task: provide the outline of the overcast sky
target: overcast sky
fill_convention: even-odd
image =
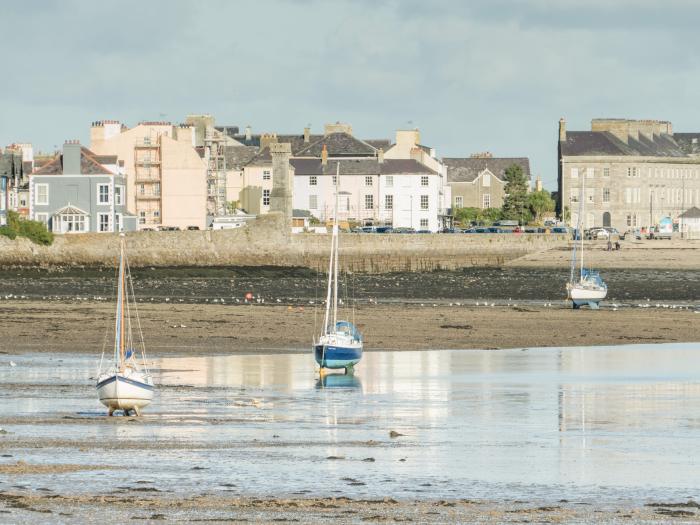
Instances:
[[[560,117],[566,117],[569,129],[588,129],[594,117],[652,118],[670,120],[677,131],[700,131],[700,62],[697,27],[700,16],[700,1],[601,0],[337,1],[326,0],[248,1],[134,1],[102,2],[91,0],[37,1],[2,2],[0,41],[3,63],[0,79],[0,145],[27,140],[44,151],[75,137],[87,144],[92,120],[118,119],[130,125],[149,119],[182,121],[187,113],[212,113],[218,124],[251,125],[255,132],[301,132],[307,123],[318,133],[326,122],[350,122],[362,138],[392,138],[397,128],[419,127],[424,143],[436,148],[439,156],[464,156],[487,149],[497,156],[529,156],[533,173],[542,175],[547,189],[555,189],[557,124]]]

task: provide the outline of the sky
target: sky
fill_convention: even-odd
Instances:
[[[3,2],[0,14],[0,52],[4,60],[0,82],[0,147],[13,142],[31,142],[39,150],[52,151],[69,138],[88,144],[91,121],[115,118],[131,126],[143,120],[183,121],[189,113],[210,113],[219,125],[251,126],[254,132],[301,133],[307,124],[318,134],[326,122],[349,122],[360,138],[394,138],[396,129],[419,128],[423,143],[437,149],[438,156],[459,157],[488,150],[495,156],[529,156],[533,175],[540,175],[547,189],[556,190],[558,120],[564,116],[569,130],[587,130],[593,117],[670,119],[676,131],[700,131],[700,58],[697,33],[700,3],[693,0],[648,1],[644,0],[430,0],[311,0],[201,1],[167,0],[100,2],[92,0],[39,1]]]

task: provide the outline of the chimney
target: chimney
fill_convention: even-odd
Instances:
[[[326,145],[324,143],[322,151],[321,156],[322,165],[325,166],[327,165],[328,159],[328,153]]]
[[[304,130],[304,143],[309,143],[310,139],[310,127],[305,127]]]
[[[63,146],[63,175],[81,175],[81,146],[79,140],[67,140]]]
[[[250,125],[247,125],[245,129],[245,139],[246,141],[250,141],[252,138],[252,130]]]
[[[381,147],[378,151],[378,163],[382,164],[384,161],[384,151]]]
[[[270,133],[263,133],[260,137],[260,150],[262,150],[269,146],[273,143],[277,143],[277,135],[274,133],[268,134]]]
[[[559,141],[562,142],[566,142],[567,138],[566,131],[566,122],[564,118],[560,118],[559,123]]]

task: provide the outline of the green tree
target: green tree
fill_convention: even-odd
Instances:
[[[554,211],[555,207],[555,202],[549,192],[544,190],[540,191],[536,191],[528,194],[527,199],[528,205],[534,217],[534,220],[539,223],[542,219],[543,214]]]
[[[503,219],[512,220],[518,220],[524,223],[528,221],[531,216],[527,201],[528,187],[528,182],[522,169],[519,165],[514,164],[505,169],[505,174],[506,184],[504,190],[506,195],[502,209],[502,215]]]
[[[484,209],[469,207],[464,208],[459,208],[454,211],[454,215],[455,221],[463,227],[466,227],[475,222],[475,223],[489,225],[501,218],[501,210],[497,208],[490,208]]]

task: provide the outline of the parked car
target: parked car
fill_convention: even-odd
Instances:
[[[200,230],[199,226],[193,225],[187,227],[187,230],[193,231],[196,230]]]
[[[393,232],[393,228],[389,226],[379,226],[375,228],[375,233],[391,233]]]
[[[595,227],[584,231],[584,239],[589,240],[606,240],[610,238],[610,232],[606,229],[602,227]]]
[[[556,234],[568,234],[569,232],[569,228],[565,227],[554,227],[551,229],[551,233]]]
[[[642,240],[644,236],[643,235],[640,229],[636,228],[638,229],[629,229],[624,232],[620,237],[621,239],[626,240],[631,239]]]
[[[410,227],[396,227],[398,228],[393,228],[392,233],[406,234],[407,233],[415,233],[415,229]]]
[[[161,226],[159,229],[159,231],[180,231],[180,228],[176,226]]]

